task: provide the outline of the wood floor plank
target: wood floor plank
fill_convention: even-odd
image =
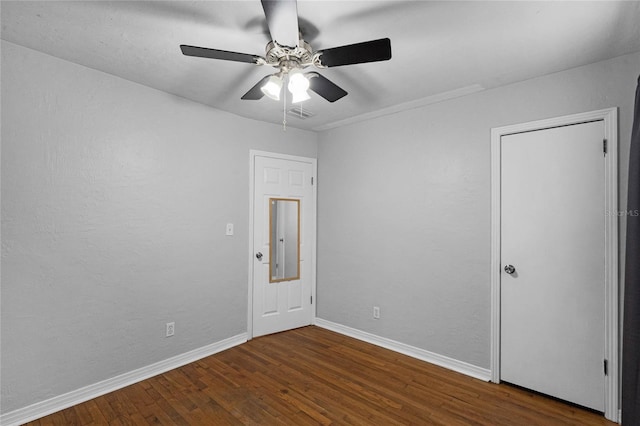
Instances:
[[[79,404],[73,407],[72,407],[78,420],[78,424],[83,425],[89,425],[94,424],[94,419],[88,404]]]
[[[244,344],[48,416],[26,425],[310,425],[409,425],[552,426],[557,425],[614,426],[600,414],[510,385],[488,383],[391,351],[317,327],[312,326],[254,339]]]
[[[294,369],[290,365],[280,364],[280,373],[272,380],[277,380],[282,377],[291,379],[291,383],[282,383],[283,386],[312,398],[316,403],[327,407],[327,411],[331,413],[335,412],[340,413],[345,408],[351,412],[349,419],[358,422],[384,424],[398,424],[386,413],[382,413],[367,404],[365,397],[338,385],[337,381],[343,378],[319,365],[310,365],[298,358],[294,363],[299,369]],[[261,348],[261,357],[267,353],[273,356],[284,353],[292,360],[290,351],[280,348],[275,343],[266,348]],[[304,387],[299,387],[296,383],[302,383]],[[338,417],[333,420],[342,420],[342,417]]]

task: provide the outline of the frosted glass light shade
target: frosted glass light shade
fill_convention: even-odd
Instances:
[[[295,69],[289,72],[289,76],[288,89],[292,94],[292,103],[298,103],[310,99],[310,97],[307,91],[309,87],[309,81],[304,75],[300,69]]]
[[[305,101],[311,98],[305,89],[304,91],[300,91],[292,92],[292,103],[297,103]]]
[[[309,81],[304,75],[300,69],[294,69],[289,74],[289,79],[288,88],[291,93],[294,94],[298,92],[305,92],[309,87]]]
[[[282,87],[283,83],[281,78],[273,74],[261,88],[261,91],[268,97],[276,101],[280,99],[280,94]]]

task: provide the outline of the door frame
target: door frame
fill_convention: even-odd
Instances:
[[[607,141],[607,152],[605,156],[605,212],[609,212],[605,218],[605,357],[608,361],[608,374],[605,378],[605,418],[615,422],[619,422],[619,299],[618,258],[619,254],[618,237],[618,215],[613,213],[618,212],[618,108],[614,107],[600,110],[505,126],[491,129],[491,339],[490,360],[491,382],[500,383],[500,344],[501,254],[501,136],[596,121],[604,121],[604,137]]]
[[[311,256],[310,260],[311,274],[310,290],[312,298],[311,309],[311,325],[315,324],[316,314],[316,264],[317,258],[316,254],[317,240],[317,159],[313,158],[256,150],[249,150],[250,161],[249,200],[249,226],[248,289],[247,330],[248,341],[253,338],[253,302],[254,280],[254,219],[255,161],[256,157],[264,157],[308,163],[312,165],[312,174],[314,181],[312,187],[313,194],[312,197],[313,205],[311,211],[312,219],[312,223],[309,229],[311,241]]]

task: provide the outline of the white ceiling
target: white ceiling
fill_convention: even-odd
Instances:
[[[322,74],[349,92],[348,96],[332,104],[315,94],[302,106],[317,115],[305,121],[288,116],[288,125],[306,129],[325,129],[355,119],[397,109],[402,105],[416,105],[478,90],[490,88],[640,51],[640,1],[499,2],[477,1],[302,1],[298,2],[300,29],[315,50],[386,37],[391,39],[393,57],[390,61],[323,69]],[[260,0],[241,1],[1,1],[2,39],[148,86],[246,117],[276,123],[282,123],[283,104],[264,97],[258,101],[243,101],[239,98],[264,76],[276,71],[271,67],[183,56],[178,45],[185,44],[261,55],[269,39]]]

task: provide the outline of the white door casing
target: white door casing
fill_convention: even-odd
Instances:
[[[250,228],[248,333],[251,338],[311,324],[315,316],[315,278],[316,204],[316,159],[257,151],[251,150],[250,155],[251,174],[250,205]],[[278,198],[300,200],[300,279],[269,283],[269,202],[270,198]],[[255,257],[258,252],[262,253],[262,259]]]
[[[492,381],[505,380],[605,412],[607,419],[618,421],[618,266],[617,217],[613,213],[617,208],[617,125],[616,108],[492,129],[492,334],[491,359]],[[578,160],[577,152],[580,142],[591,145],[591,154]],[[573,147],[558,143],[570,135],[578,137]],[[532,253],[524,246],[553,240]],[[505,274],[503,267],[511,263],[517,268],[514,275]],[[546,171],[536,178],[539,182],[525,177],[537,170]],[[584,324],[574,318],[584,317],[587,310],[591,323]],[[530,201],[518,194],[533,194],[536,199]],[[533,223],[544,224],[538,231],[530,228]],[[572,247],[587,250],[578,257]],[[515,309],[513,303],[523,298],[527,300]],[[607,154],[602,153],[603,139],[607,140]],[[573,187],[572,193],[562,193],[562,187]],[[604,358],[608,364],[608,375],[604,376]],[[563,244],[562,239],[572,238],[573,243]],[[567,340],[559,344],[558,335]]]

